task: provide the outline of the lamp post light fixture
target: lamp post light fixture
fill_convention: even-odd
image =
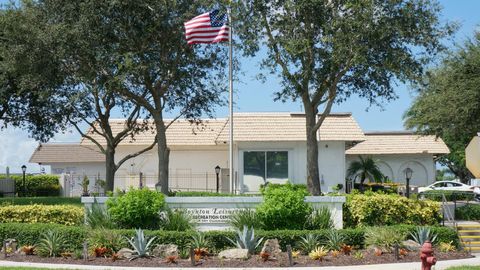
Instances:
[[[162,191],[162,187],[160,182],[158,182],[155,184],[155,188],[157,192],[161,192]]]
[[[22,169],[23,176],[22,181],[22,189],[23,197],[27,196],[26,195],[26,188],[25,183],[26,173],[26,169],[27,169],[26,165],[22,165],[21,169]]]
[[[410,181],[412,177],[413,171],[411,168],[407,167],[404,172],[405,172],[406,184],[406,197],[409,198],[410,192]]]
[[[221,168],[218,164],[215,168],[216,178],[216,192],[219,193],[219,176],[221,169]]]

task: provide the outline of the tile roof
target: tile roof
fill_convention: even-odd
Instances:
[[[410,132],[374,132],[372,133],[365,133],[366,137],[366,140],[357,144],[346,151],[346,155],[358,155],[381,154],[421,154],[425,153],[432,154],[446,154],[450,153],[449,149],[441,138],[437,138],[434,136],[424,136],[416,135]]]
[[[77,144],[47,143],[49,144],[40,144],[36,149],[32,155],[29,162],[32,163],[58,163],[81,162],[105,162],[105,156],[100,152],[93,147],[88,147]]]
[[[306,136],[305,118],[304,114],[283,113],[236,113],[234,116],[234,141],[306,141]],[[193,124],[186,120],[176,120],[167,130],[167,141],[168,145],[177,146],[186,145],[213,145],[222,144],[228,141],[228,119],[206,119],[200,125]],[[319,139],[326,141],[361,141],[365,139],[363,132],[354,119],[350,114],[331,114],[325,120],[319,132]],[[137,145],[146,145],[153,142],[155,131],[154,126],[151,130],[136,134],[133,139],[128,138],[122,144]],[[124,125],[123,120],[113,120],[112,125],[113,133],[117,133],[122,130]],[[81,145],[94,145],[90,140],[83,139]],[[104,143],[101,137],[91,132],[91,135],[100,142]]]

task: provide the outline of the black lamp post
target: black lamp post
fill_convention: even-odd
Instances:
[[[413,170],[411,168],[407,167],[404,172],[405,172],[406,184],[406,197],[409,198],[410,192],[410,180],[412,176],[413,172]]]
[[[23,197],[27,196],[26,195],[25,177],[27,167],[25,166],[27,165],[22,165],[22,167],[21,167],[23,175],[22,184]]]
[[[221,167],[217,165],[215,168],[216,178],[216,192],[219,193],[219,174],[221,170]]]

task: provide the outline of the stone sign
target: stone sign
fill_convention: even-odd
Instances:
[[[185,209],[188,214],[190,214],[196,223],[204,224],[205,223],[220,223],[224,224],[228,223],[230,216],[236,212],[241,211],[241,209],[233,208],[189,208]]]

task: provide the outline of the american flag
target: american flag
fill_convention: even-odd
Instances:
[[[226,41],[229,41],[229,28],[227,24],[227,14],[219,14],[219,10],[213,10],[213,11],[206,13],[200,15],[185,23],[187,44],[210,43],[214,43]]]

